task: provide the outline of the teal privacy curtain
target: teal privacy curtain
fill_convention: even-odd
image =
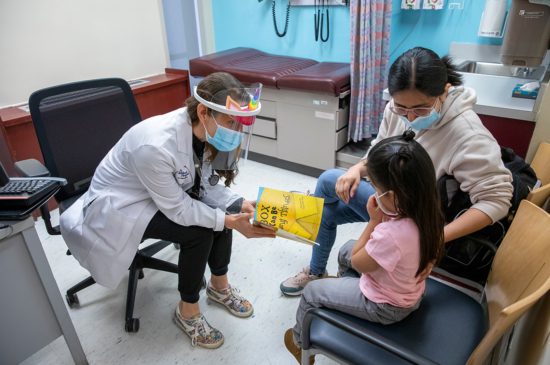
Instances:
[[[385,103],[382,99],[383,90],[387,82],[387,66],[389,55],[392,0],[352,0],[350,4],[351,30],[351,93],[349,129],[348,138],[356,142],[369,137],[377,133],[383,113]]]

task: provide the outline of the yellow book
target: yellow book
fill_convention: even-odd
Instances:
[[[274,227],[278,236],[304,243],[311,244],[316,244],[316,240],[322,217],[324,199],[295,192],[290,192],[260,187],[256,204],[256,209],[254,215],[254,221],[256,224]]]

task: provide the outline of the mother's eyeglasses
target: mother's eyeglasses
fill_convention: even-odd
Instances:
[[[434,103],[431,107],[406,108],[397,106],[396,106],[393,100],[392,98],[392,100],[389,109],[394,113],[401,116],[406,116],[411,112],[415,115],[419,117],[421,117],[429,115],[436,105],[439,99],[437,97]]]

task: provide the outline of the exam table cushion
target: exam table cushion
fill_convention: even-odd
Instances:
[[[266,86],[282,89],[296,89],[321,92],[334,94],[336,96],[349,89],[350,77],[350,68],[348,63],[320,62],[309,59],[275,55],[269,54],[255,49],[240,47],[211,54],[190,60],[190,72],[192,76],[204,77],[214,72],[222,71],[230,73],[242,82],[260,82]]]

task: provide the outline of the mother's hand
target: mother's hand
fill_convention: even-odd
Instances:
[[[335,187],[335,191],[339,198],[347,204],[352,197],[353,199],[355,192],[359,186],[361,178],[361,174],[360,169],[353,166],[345,173],[337,179]]]
[[[237,230],[239,232],[247,238],[271,237],[275,237],[275,233],[274,229],[257,226],[252,224],[250,221],[253,217],[253,213],[241,213],[237,214],[225,215],[225,227],[231,229]]]

